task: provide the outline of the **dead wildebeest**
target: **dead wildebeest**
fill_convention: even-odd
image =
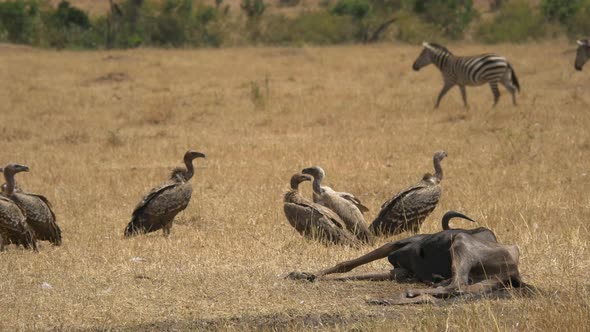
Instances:
[[[443,231],[433,234],[422,234],[386,244],[367,254],[355,259],[339,263],[332,267],[313,274],[302,272],[292,272],[286,277],[292,279],[304,279],[312,281],[329,274],[347,272],[357,267],[387,256],[394,268],[391,272],[366,274],[354,276],[334,278],[329,280],[391,280],[402,281],[415,280],[430,284],[434,284],[435,288],[409,290],[396,298],[368,300],[372,304],[393,304],[436,303],[455,296],[476,297],[502,290],[525,287],[518,270],[519,252],[517,245],[507,245],[498,243],[493,231],[483,227],[472,229],[450,229],[448,225],[451,218],[458,217],[472,221],[469,217],[454,211],[448,211],[442,219]]]

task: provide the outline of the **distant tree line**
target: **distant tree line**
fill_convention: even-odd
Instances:
[[[410,42],[419,42],[423,40],[457,40],[469,35],[472,39],[488,43],[507,42],[520,42],[565,34],[573,38],[590,35],[590,0],[541,0],[540,5],[532,8],[527,0],[495,0],[490,3],[490,15],[481,15],[473,6],[472,0],[321,0],[318,8],[309,9],[301,5],[299,0],[277,0],[278,10],[271,11],[265,0],[242,0],[239,9],[232,9],[221,0],[209,4],[192,0],[110,0],[110,10],[105,14],[91,17],[84,11],[63,0],[55,7],[47,0],[8,0],[0,3],[0,41],[54,48],[77,48],[81,49],[151,47],[217,47],[225,45],[279,45],[367,43],[385,39],[394,39]],[[293,7],[295,15],[282,15],[281,7]]]

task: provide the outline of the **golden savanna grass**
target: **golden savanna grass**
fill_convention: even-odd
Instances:
[[[150,50],[87,52],[60,52],[4,47],[0,53],[0,129],[2,133],[0,163],[17,162],[29,165],[32,171],[17,176],[24,189],[45,194],[53,203],[65,239],[61,248],[44,244],[39,254],[9,246],[0,256],[0,325],[3,330],[289,329],[322,328],[341,330],[588,330],[590,326],[589,304],[590,134],[590,70],[575,73],[570,43],[556,41],[540,44],[487,46],[462,44],[448,45],[457,55],[495,51],[510,59],[523,88],[515,108],[505,90],[495,110],[488,86],[467,89],[471,109],[464,110],[458,89],[451,90],[437,111],[432,107],[443,82],[434,66],[414,73],[410,66],[420,51],[418,46],[393,45],[286,48],[236,48],[209,50]],[[322,245],[303,239],[286,223],[281,201],[291,175],[310,165],[322,165],[327,173],[327,185],[357,194],[371,209],[366,221],[374,219],[382,202],[432,169],[432,153],[439,149],[448,150],[441,202],[422,227],[424,234],[440,230],[440,217],[449,209],[461,211],[494,230],[501,242],[520,246],[520,269],[525,281],[543,290],[537,297],[479,301],[441,306],[382,307],[366,305],[367,298],[392,296],[413,285],[384,282],[319,282],[311,284],[282,279],[292,270],[313,271],[369,251],[369,246],[356,249]],[[159,232],[126,240],[121,235],[135,205],[148,190],[164,180],[189,147],[207,154],[207,161],[197,160],[192,203],[177,219],[168,240]],[[385,259],[358,271],[390,269]],[[476,227],[458,220],[455,227]],[[303,193],[310,196],[310,186],[305,183]]]

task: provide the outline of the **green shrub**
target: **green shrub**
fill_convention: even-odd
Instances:
[[[147,40],[151,44],[158,46],[167,46],[180,47],[186,44],[190,41],[190,27],[192,11],[192,1],[188,0],[167,0],[162,3],[160,8],[154,12],[151,25],[144,26],[142,30],[146,33]]]
[[[56,29],[47,29],[42,33],[42,38],[39,42],[39,46],[55,48],[62,49],[60,48],[81,49],[95,49],[103,47],[104,43],[104,34],[92,28],[88,29],[83,29],[77,26],[73,26],[69,28],[60,30]]]
[[[358,34],[357,28],[351,16],[335,16],[325,12],[319,11],[303,13],[296,17],[290,18],[280,15],[274,15],[270,16],[265,20],[262,34],[261,41],[268,44],[279,45],[290,45],[313,44],[319,45],[344,43],[353,42]]]
[[[90,19],[85,12],[71,5],[68,0],[62,0],[55,8],[50,0],[0,0],[0,40],[57,48],[89,48],[110,47],[129,48],[143,45],[172,47],[199,46],[220,46],[225,39],[236,42],[246,38],[248,42],[278,45],[291,45],[312,44],[323,45],[374,41],[393,22],[389,35],[407,42],[416,43],[426,40],[460,39],[465,29],[478,15],[472,5],[472,0],[320,0],[320,7],[314,11],[302,11],[296,16],[266,15],[265,0],[240,0],[242,10],[248,18],[247,22],[230,15],[228,6],[222,6],[224,0],[215,0],[214,6],[191,0],[119,0],[115,10],[103,16]],[[493,7],[498,10],[490,20],[479,24],[476,28],[474,38],[487,43],[506,42],[519,42],[567,33],[571,38],[581,38],[590,34],[590,0],[541,0],[538,9],[533,9],[527,0],[493,0]],[[280,6],[296,6],[301,0],[279,0]]]
[[[265,5],[263,0],[242,0],[241,4],[240,5],[241,8],[246,14],[249,19],[256,19],[262,16],[266,8],[266,5]]]
[[[567,31],[569,36],[575,39],[579,39],[585,37],[590,36],[590,0],[586,0],[581,6],[577,13],[566,22]]]
[[[433,24],[425,21],[413,14],[402,11],[399,16],[398,20],[396,22],[397,32],[396,36],[399,40],[415,44],[430,40],[440,40],[445,39],[440,28]]]
[[[491,22],[480,24],[476,31],[475,38],[486,43],[513,42],[524,42],[530,39],[538,39],[544,37],[547,32],[543,18],[538,11],[532,9],[526,0],[517,0],[509,3],[503,6]]]
[[[216,21],[225,16],[227,12],[221,6],[221,1],[217,2],[215,7],[207,5],[200,5],[194,8],[192,0],[167,0],[158,12],[153,16],[154,26],[148,31],[150,43],[157,46],[165,46],[180,47],[189,45],[196,46],[218,46],[222,43],[223,37],[219,30],[212,27]]]
[[[88,15],[83,11],[75,7],[71,6],[68,1],[62,0],[59,4],[57,10],[50,14],[52,22],[52,24],[61,28],[66,28],[72,26],[77,26],[82,29],[86,29],[90,28],[90,21]]]
[[[338,0],[334,6],[330,9],[330,13],[337,16],[348,16],[353,18],[354,29],[356,32],[353,40],[359,42],[372,42],[377,40],[382,33],[392,22],[394,16],[394,12],[401,8],[401,4],[400,0]]]
[[[126,0],[120,3],[116,12],[107,19],[107,36],[106,41],[107,47],[128,48],[138,47],[145,44],[149,44],[150,40],[150,36],[154,31],[158,29],[158,23],[156,19],[156,11],[151,2],[145,2],[141,0]]]
[[[501,9],[504,3],[504,0],[492,0],[490,3],[490,10],[493,11],[497,11]]]
[[[32,0],[27,1],[23,0],[14,0],[10,1],[0,2],[0,28],[8,41],[16,43],[32,43],[35,38],[35,34],[39,23],[39,15],[40,13],[39,2]]]
[[[208,46],[219,47],[223,41],[223,30],[221,27],[220,23],[227,18],[228,12],[228,7],[222,8],[218,5],[214,7],[206,5],[199,5],[194,14],[193,32],[194,36],[193,42],[195,46]]]
[[[101,44],[97,35],[92,31],[90,31],[92,26],[89,18],[87,14],[78,8],[71,6],[68,1],[62,0],[56,9],[50,8],[46,8],[41,14],[44,27],[41,32],[40,45],[58,48],[72,47],[73,48],[94,48]]]
[[[369,0],[371,7],[374,12],[384,13],[388,14],[399,11],[403,6],[403,0]]]
[[[300,0],[279,0],[279,6],[284,7],[294,7],[300,4]]]
[[[185,45],[189,39],[186,23],[183,20],[172,14],[162,14],[155,17],[155,29],[150,32],[150,40],[153,44],[161,46],[168,46],[179,47]]]
[[[369,14],[370,8],[369,2],[366,0],[338,0],[338,1],[331,10],[332,15],[339,15],[341,16],[348,15],[358,20],[361,20]]]
[[[572,18],[573,18],[582,6],[583,0],[542,0],[540,8],[544,16],[550,20],[559,22],[564,24],[568,22]]]
[[[427,22],[439,26],[445,36],[452,39],[458,39],[463,36],[463,32],[466,28],[478,15],[473,6],[472,0],[407,0],[404,7],[409,8],[419,15]]]

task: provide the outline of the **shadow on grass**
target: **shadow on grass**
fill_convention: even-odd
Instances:
[[[261,315],[248,315],[238,317],[184,321],[169,320],[141,324],[134,326],[123,326],[103,329],[99,328],[87,330],[90,331],[116,331],[120,330],[129,331],[194,331],[227,330],[267,331],[304,330],[323,328],[332,329],[338,327],[346,327],[345,330],[363,330],[363,325],[368,323],[371,319],[370,315],[356,316],[343,316],[336,314],[319,314],[291,315],[288,313],[279,313],[281,314]]]

